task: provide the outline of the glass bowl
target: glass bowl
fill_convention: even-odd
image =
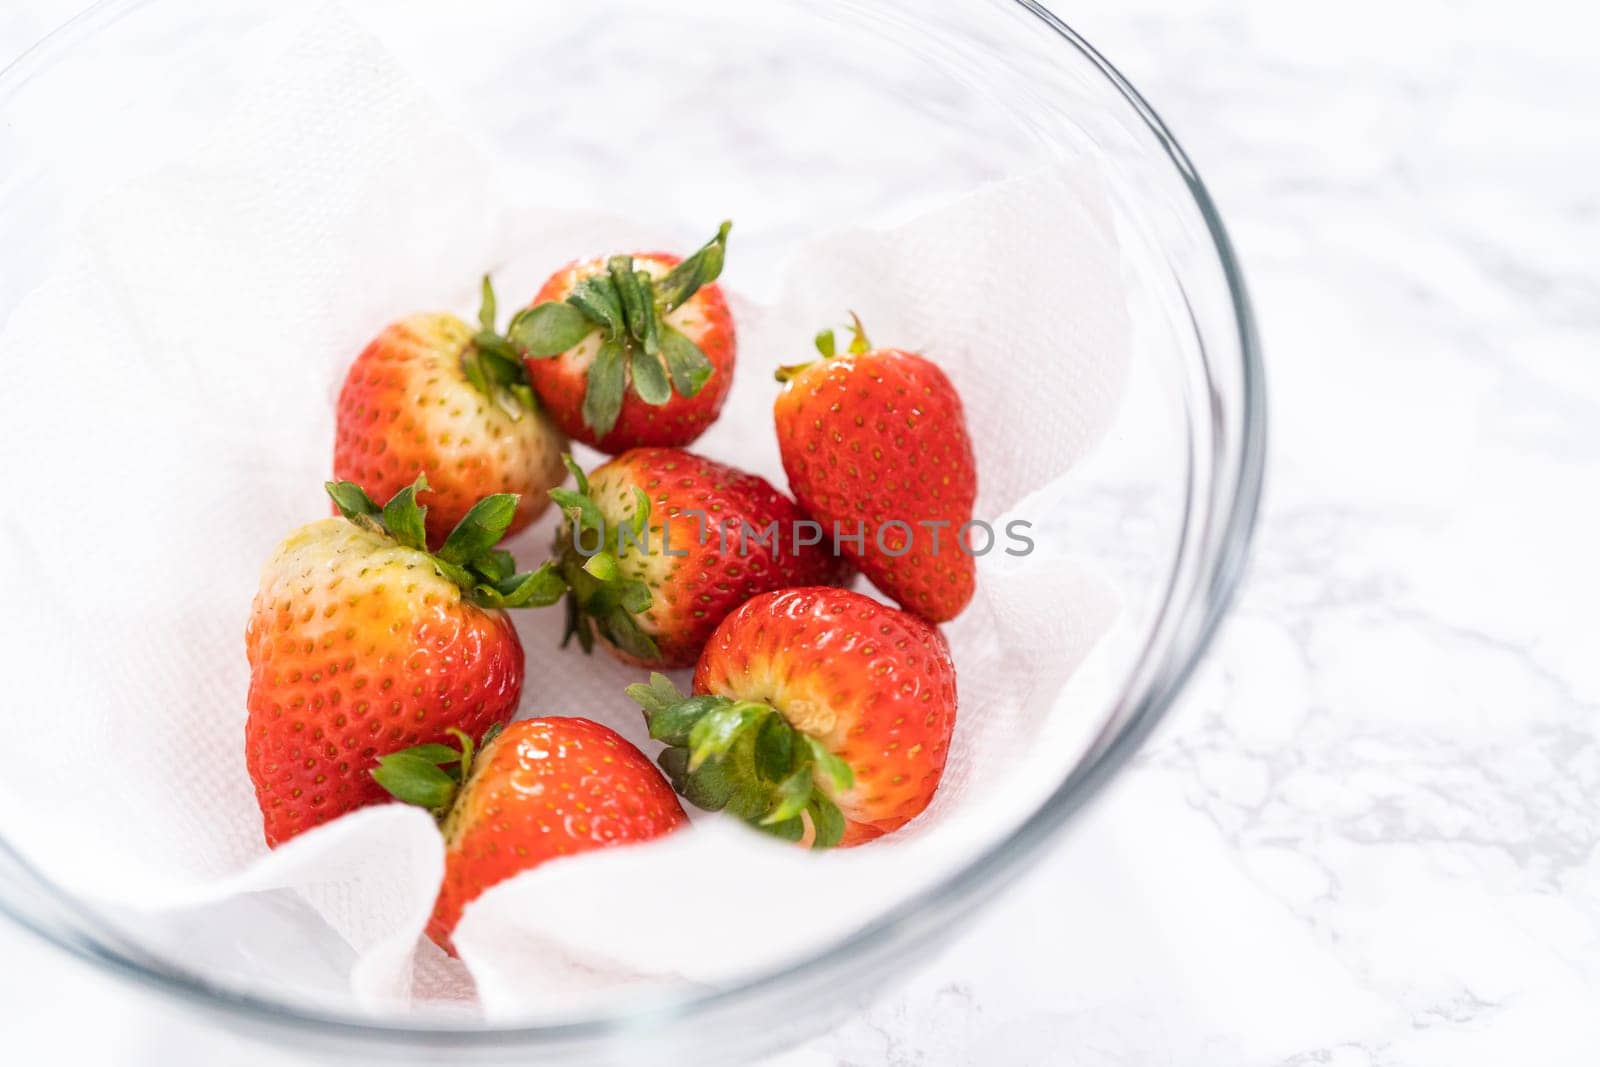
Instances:
[[[1040,4],[1025,0],[778,0],[651,5],[647,0],[457,4],[444,16],[434,4],[353,1],[345,5],[518,180],[539,184],[543,197],[598,209],[626,197],[634,217],[739,218],[742,247],[774,249],[824,224],[898,217],[992,181],[1063,161],[1098,173],[1109,193],[1134,336],[1125,407],[1144,413],[1133,429],[1121,422],[1098,448],[1068,501],[1074,546],[1108,566],[1124,594],[1124,635],[1105,656],[1114,677],[1083,757],[1019,826],[958,871],[800,962],[732,986],[631,1003],[555,1025],[502,1028],[473,1020],[380,1020],[241,989],[133,938],[116,920],[52,884],[15,843],[0,836],[0,910],[57,947],[206,1010],[234,1029],[328,1053],[400,1059],[536,1063],[739,1062],[817,1031],[864,1000],[1018,874],[1123,765],[1183,688],[1224,612],[1243,568],[1261,486],[1265,419],[1260,355],[1244,284],[1221,221],[1198,175],[1156,113],[1103,57]],[[0,324],[48,273],[73,222],[97,196],[144,172],[225,115],[313,0],[246,0],[202,13],[178,0],[104,0],[0,73]],[[139,441],[97,461],[102,478],[138,475]],[[63,501],[5,501],[8,522],[24,507],[65,506]],[[20,460],[21,442],[6,439],[7,466]],[[9,384],[16,354],[0,351]]]

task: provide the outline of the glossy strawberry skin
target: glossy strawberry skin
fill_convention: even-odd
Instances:
[[[717,419],[732,383],[736,354],[736,336],[731,312],[719,285],[702,286],[683,306],[666,315],[664,319],[698,345],[713,367],[711,376],[696,395],[688,398],[675,392],[663,406],[649,405],[630,390],[626,395],[616,425],[602,438],[584,423],[582,412],[588,370],[600,345],[598,332],[563,354],[551,358],[526,360],[533,386],[554,420],[568,436],[612,455],[640,446],[679,447],[692,443]],[[581,280],[606,272],[605,256],[571,263],[547,279],[532,304],[564,300]],[[634,254],[634,265],[660,278],[681,261],[677,255],[655,252]]]
[[[461,368],[461,356],[474,335],[472,329],[456,316],[420,313],[389,326],[352,362],[337,400],[334,478],[357,483],[376,500],[386,500],[424,473],[429,481],[427,529],[430,544],[436,547],[479,498],[499,491],[519,494],[518,510],[509,533],[525,528],[548,504],[547,490],[565,480],[562,458],[567,440],[543,412],[508,409],[475,389]]]
[[[775,419],[784,467],[797,501],[832,532],[835,523],[844,536],[865,528],[864,547],[842,540],[839,547],[879,589],[906,609],[936,623],[954,618],[969,603],[975,587],[975,560],[957,541],[962,525],[971,519],[977,490],[976,465],[960,399],[950,381],[935,364],[915,354],[889,348],[858,354],[844,354],[814,363],[793,377],[775,402]],[[934,546],[934,530],[923,523],[943,523]],[[885,524],[901,522],[910,527],[909,545],[904,527]],[[881,530],[884,548],[876,543]]]
[[[687,825],[687,819],[670,785],[645,755],[612,730],[586,719],[551,717],[513,722],[484,748],[473,761],[469,779],[445,820],[446,872],[427,932],[433,941],[450,951],[450,937],[465,906],[494,884],[556,858],[657,838]]]
[[[304,526],[283,542],[266,565],[245,633],[251,676],[247,700],[246,760],[262,812],[265,839],[270,847],[348,812],[389,798],[369,774],[379,756],[421,743],[450,743],[452,726],[475,736],[515,714],[524,676],[523,650],[507,615],[465,603],[457,586],[437,576],[428,557],[339,517]]]
[[[705,648],[694,675],[694,693],[770,703],[794,728],[815,737],[850,766],[856,779],[850,792],[831,796],[847,820],[841,847],[859,844],[898,829],[926,808],[942,779],[957,710],[956,674],[946,641],[936,628],[919,618],[852,591],[827,586],[776,591],[751,599],[724,620]]]
[[[791,586],[839,582],[847,569],[825,542],[795,549],[794,529],[808,518],[795,503],[760,477],[681,449],[643,448],[627,451],[590,474],[591,493],[613,530],[629,524],[637,504],[633,489],[642,489],[651,502],[650,555],[628,548],[619,561],[624,575],[643,579],[652,589],[653,603],[636,621],[655,640],[661,658],[640,665],[671,668],[692,666],[715,628],[730,611],[756,594]],[[769,543],[750,533],[741,538],[742,524],[757,532],[776,525],[778,536]]]

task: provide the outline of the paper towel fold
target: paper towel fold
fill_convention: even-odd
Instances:
[[[674,220],[666,227],[516,204],[495,187],[493,162],[442,118],[377,43],[331,10],[323,13],[211,141],[98,205],[45,285],[12,316],[1,343],[16,377],[0,399],[0,418],[18,444],[13,497],[38,504],[5,525],[5,587],[19,602],[49,605],[7,653],[23,663],[1,717],[30,747],[0,782],[0,831],[66,890],[135,913],[172,915],[249,894],[292,889],[321,917],[301,930],[309,945],[335,938],[352,1001],[369,1011],[476,1002],[494,1018],[559,1017],[621,992],[727,982],[825,947],[993,843],[1056,783],[1099,725],[1100,697],[1073,674],[1117,613],[1117,594],[1091,565],[1050,552],[981,559],[977,599],[948,629],[962,701],[945,784],[926,815],[881,843],[822,856],[797,851],[714,817],[659,843],[554,862],[493,889],[467,910],[456,935],[461,964],[417,943],[443,862],[436,832],[422,813],[394,807],[360,811],[267,854],[243,762],[244,623],[261,560],[288,529],[324,513],[333,395],[348,359],[390,318],[443,304],[468,311],[474,278],[493,268],[505,303],[526,298],[547,272],[574,256],[631,247],[693,247],[717,220]],[[980,465],[979,516],[999,522],[1040,513],[1113,416],[1128,356],[1128,331],[1106,201],[1090,177],[1060,168],[990,187],[901,227],[840,229],[792,250],[777,301],[740,298],[738,228],[725,277],[740,331],[740,369],[723,418],[695,447],[784,484],[771,422],[772,367],[803,356],[816,329],[858,311],[876,339],[935,357],[962,391]],[[604,721],[653,754],[640,717],[622,691],[639,673],[606,657],[558,651],[558,611],[518,617],[530,671],[520,715],[577,714]],[[526,563],[543,554],[553,516],[511,545]],[[139,476],[94,477],[131,456]],[[86,504],[70,512],[64,481],[87,489]]]

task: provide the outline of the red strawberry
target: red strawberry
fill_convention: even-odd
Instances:
[[[773,834],[819,847],[858,844],[899,828],[927,808],[941,780],[957,710],[955,670],[943,635],[923,620],[846,589],[819,587],[773,592],[751,599],[722,622],[701,656],[694,677],[694,696],[685,699],[662,674],[627,691],[645,710],[652,736],[670,746],[659,760],[680,793],[699,808],[729,811]]]
[[[561,461],[566,439],[535,403],[519,351],[494,332],[495,302],[487,277],[478,330],[449,314],[418,314],[387,327],[351,364],[338,400],[334,478],[353,482],[378,499],[387,499],[425,474],[434,489],[428,527],[429,542],[437,545],[481,497],[498,492],[516,493],[521,499],[510,532],[522,529],[548,505],[547,489],[560,484],[565,474]]]
[[[378,757],[418,743],[444,741],[453,727],[476,733],[509,719],[516,709],[524,678],[523,648],[502,608],[554,602],[565,588],[549,567],[526,575],[513,575],[509,556],[492,548],[515,514],[515,497],[491,495],[471,510],[434,556],[424,544],[425,511],[414,498],[427,484],[420,478],[380,509],[353,483],[330,483],[329,491],[343,514],[301,527],[280,544],[264,568],[245,636],[251,672],[245,735],[247,765],[263,815],[265,839],[270,846],[385,796],[368,774]]]
[[[450,939],[465,906],[494,884],[559,857],[654,839],[688,824],[672,788],[645,755],[612,730],[586,719],[553,717],[517,721],[485,738],[476,758],[468,735],[457,731],[460,747],[427,745],[385,757],[371,777],[398,798],[437,812],[446,844],[446,871],[426,933],[434,942],[454,954]]]
[[[774,412],[782,458],[792,491],[802,506],[827,526],[835,543],[880,590],[904,607],[935,623],[952,619],[967,605],[974,591],[975,569],[965,524],[971,521],[977,486],[975,461],[959,397],[943,371],[922,356],[895,349],[871,349],[857,320],[848,353],[835,355],[831,331],[818,336],[824,360],[781,370],[778,377],[788,383],[775,402]]]
[[[842,564],[821,546],[822,532],[793,502],[761,478],[674,448],[633,449],[596,468],[587,478],[574,464],[579,489],[552,491],[567,517],[557,541],[561,574],[569,584],[569,637],[576,636],[587,652],[596,633],[625,660],[649,666],[691,666],[714,629],[729,612],[752,596],[772,589],[837,581]]]
[[[720,288],[713,284],[722,269],[729,224],[725,222],[713,240],[686,260],[662,252],[577,261],[553,275],[514,324],[510,338],[526,352],[533,386],[558,424],[570,436],[613,455],[637,446],[683,446],[697,439],[717,418],[732,380],[736,343],[732,317]]]

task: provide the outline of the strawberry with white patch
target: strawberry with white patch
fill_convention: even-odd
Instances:
[[[518,501],[511,495],[493,495],[475,504],[434,553],[426,545],[427,510],[416,499],[429,485],[420,478],[380,507],[354,483],[329,483],[328,490],[341,514],[302,526],[280,544],[264,568],[245,634],[250,673],[244,751],[270,846],[386,796],[368,774],[380,757],[411,745],[443,743],[458,729],[477,736],[515,713],[524,678],[523,648],[504,608],[552,604],[565,588],[550,566],[519,575],[508,553],[494,547],[513,519]]]
[[[452,314],[418,313],[386,327],[351,364],[337,401],[334,479],[356,483],[375,499],[386,500],[424,475],[431,485],[427,540],[437,546],[482,496],[510,492],[519,498],[510,534],[528,525],[548,504],[547,491],[565,478],[561,459],[567,440],[535,400],[519,350],[495,330],[495,297],[486,277],[477,329]]]
[[[799,506],[760,477],[679,449],[642,448],[627,451],[586,475],[573,465],[579,488],[552,493],[568,518],[557,538],[558,569],[569,585],[569,633],[588,650],[596,634],[624,660],[654,667],[682,667],[692,665],[714,629],[730,611],[756,594],[790,586],[823,584],[841,579],[845,566],[826,548],[818,526],[815,540],[796,534],[808,520]]]
[[[652,737],[669,745],[659,761],[676,789],[696,807],[729,812],[772,834],[816,848],[857,845],[899,829],[928,807],[942,779],[957,711],[956,674],[947,643],[937,629],[916,616],[846,589],[816,587],[784,590],[754,597],[724,619],[705,647],[696,668],[692,696],[683,697],[663,674],[628,688],[629,695],[644,708]]]
[[[734,323],[726,299],[715,282],[722,270],[730,225],[725,222],[711,241],[686,259],[660,252],[594,258],[568,265],[547,279],[533,303],[514,320],[509,338],[525,352],[531,384],[555,421],[571,437],[613,455],[639,446],[684,446],[695,440],[717,419],[732,381],[736,350]]]

